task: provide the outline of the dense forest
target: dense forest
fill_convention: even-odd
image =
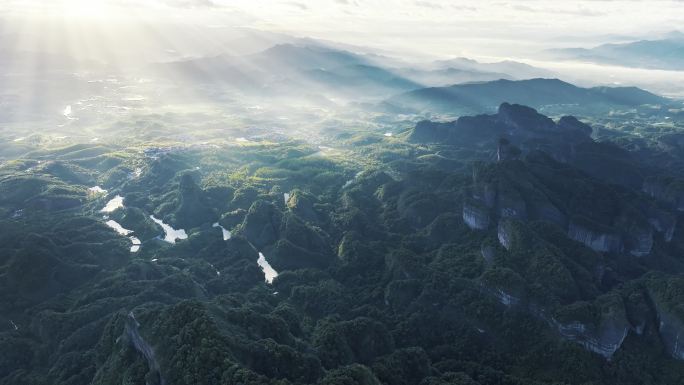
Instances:
[[[395,135],[367,132],[332,132],[323,147],[292,140],[243,139],[233,143],[153,145],[110,142],[61,146],[18,143],[8,152],[24,154],[0,166],[0,383],[8,385],[201,384],[441,385],[452,384],[684,384],[684,347],[678,341],[684,333],[684,222],[684,139],[677,126],[652,126],[646,123],[583,122],[570,116],[551,119],[528,107],[504,103],[495,114],[459,118],[451,123],[425,121]]]

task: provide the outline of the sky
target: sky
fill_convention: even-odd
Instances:
[[[113,35],[138,28],[168,35],[168,26],[181,25],[203,29],[209,27],[216,30],[240,27],[326,39],[385,50],[425,56],[468,56],[472,57],[529,55],[544,48],[571,46],[592,46],[608,41],[619,41],[655,36],[677,29],[684,24],[684,1],[595,0],[585,1],[532,0],[522,1],[355,0],[37,0],[0,0],[0,18],[5,26],[23,24],[24,31],[35,30],[47,20],[51,23],[62,23],[64,29],[79,27],[79,33],[93,29]]]
[[[83,69],[96,62],[120,69],[200,56],[229,55],[239,56],[263,50],[276,43],[281,35],[312,38],[341,43],[345,49],[377,53],[411,62],[425,62],[437,59],[465,57],[487,62],[514,60],[557,71],[559,78],[582,85],[633,85],[670,95],[684,94],[684,72],[652,71],[547,61],[544,51],[551,48],[582,47],[589,48],[605,43],[622,42],[661,37],[684,26],[684,0],[585,0],[581,1],[537,0],[516,1],[510,0],[451,1],[431,0],[0,0],[0,49],[6,54],[0,57],[0,66],[9,61],[5,68],[29,68],[66,61],[62,56],[76,58]]]

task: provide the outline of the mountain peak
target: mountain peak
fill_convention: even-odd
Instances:
[[[556,127],[554,122],[549,118],[539,113],[533,108],[527,106],[516,104],[511,104],[504,102],[499,107],[497,115],[500,120],[511,127],[518,129],[525,129],[537,131],[550,130]]]

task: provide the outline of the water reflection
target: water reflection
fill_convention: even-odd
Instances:
[[[141,245],[141,241],[136,237],[130,235],[134,231],[123,228],[118,222],[112,220],[108,220],[105,224],[109,227],[113,229],[119,234],[123,236],[127,236],[132,243],[130,250],[131,252],[135,252],[139,251]]]
[[[164,241],[170,243],[175,244],[177,240],[183,240],[188,238],[187,234],[184,229],[177,229],[179,230],[174,229],[169,225],[151,215],[150,218],[156,223],[162,227],[165,233]]]
[[[258,265],[259,265],[264,273],[265,277],[265,281],[270,284],[273,282],[274,278],[278,276],[278,272],[274,269],[272,267],[268,262],[263,254],[264,253],[259,252],[259,257],[257,261]]]
[[[108,202],[104,208],[100,210],[101,212],[108,213],[114,212],[116,210],[120,208],[123,208],[123,203],[124,199],[121,195],[116,195],[115,197]]]

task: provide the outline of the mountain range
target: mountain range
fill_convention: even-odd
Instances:
[[[158,64],[153,67],[178,83],[187,82],[230,90],[263,98],[284,98],[290,100],[318,100],[343,105],[350,102],[379,106],[380,110],[406,113],[473,114],[493,111],[503,102],[524,104],[552,114],[556,111],[576,114],[630,110],[643,105],[669,105],[670,100],[635,87],[602,87],[582,88],[555,78],[554,73],[522,63],[507,61],[483,64],[465,57],[419,64],[402,63],[386,56],[356,53],[346,50],[317,45],[279,44],[254,54],[239,56],[215,56]]]
[[[399,93],[432,86],[441,86],[474,81],[488,81],[500,79],[524,79],[533,76],[551,76],[551,72],[520,63],[508,61],[496,63],[483,63],[463,58],[419,64],[406,63],[387,56],[358,53],[319,44],[287,44],[278,44],[257,53],[239,56],[223,55],[195,58],[156,64],[150,68],[151,72],[162,73],[178,82],[191,81],[203,84],[216,84],[248,93],[256,92],[260,95],[284,95],[301,93],[302,89],[357,101],[366,97],[386,98]]]
[[[528,105],[543,111],[562,110],[573,113],[590,110],[597,112],[607,112],[613,109],[628,109],[643,105],[657,105],[670,103],[668,99],[634,87],[604,87],[582,88],[557,79],[536,79],[514,81],[502,79],[497,81],[460,84],[446,87],[436,87],[424,88],[407,92],[388,99],[384,104],[414,112],[425,112],[457,114],[494,111],[501,103],[506,102]]]
[[[590,48],[569,48],[548,50],[547,54],[553,58],[569,60],[587,61],[597,63],[642,68],[672,70],[684,70],[684,33],[678,32],[673,32],[659,39],[647,40],[639,40],[627,43],[605,44]]]

